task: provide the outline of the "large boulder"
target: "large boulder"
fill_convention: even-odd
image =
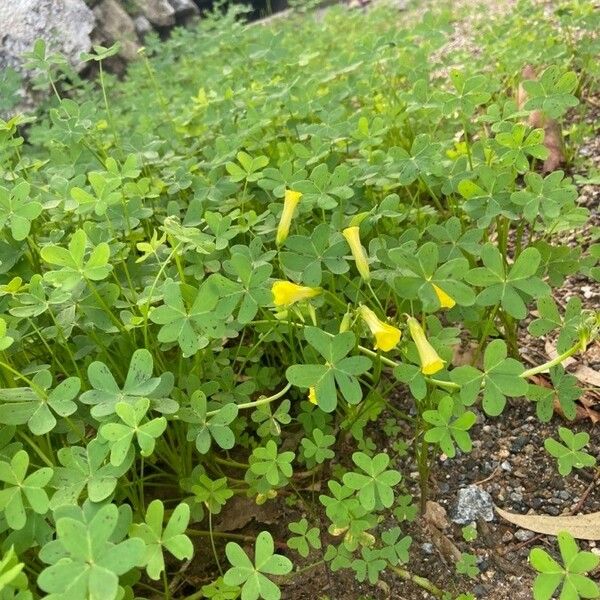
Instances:
[[[135,23],[117,0],[102,0],[94,7],[93,11],[96,18],[96,28],[93,35],[94,43],[107,46],[119,41],[119,56],[125,61],[131,61],[135,58],[140,47],[137,33]],[[122,70],[123,65],[118,66],[112,65],[118,70]]]
[[[83,0],[12,0],[0,2],[0,71],[11,69],[23,76],[23,85],[19,93],[22,101],[20,108],[30,108],[35,104],[34,95],[28,84],[28,74],[24,66],[25,61],[23,54],[32,50],[35,41],[40,38],[45,40],[49,51],[62,53],[76,70],[81,66],[79,58],[81,53],[89,51],[91,47],[90,33],[94,27],[94,15]]]
[[[175,25],[175,10],[171,5],[168,0],[136,0],[135,4],[138,9],[154,27],[167,27]]]

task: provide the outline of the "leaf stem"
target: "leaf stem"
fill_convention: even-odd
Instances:
[[[390,565],[389,567],[396,575],[405,580],[413,583],[427,591],[436,598],[443,598],[444,592],[436,586],[428,579],[414,574],[402,568]]]
[[[575,345],[560,355],[551,360],[523,372],[520,376],[522,378],[528,378],[548,370],[553,367],[558,365],[571,356],[583,349],[583,343],[579,340]]]
[[[260,398],[256,401],[244,403],[237,405],[239,410],[250,408],[252,408],[263,405],[268,404],[280,398],[287,393],[287,391],[291,388],[291,384],[288,383],[283,389],[273,395],[268,397]],[[214,416],[218,414],[220,410],[214,410],[206,413],[206,417]]]

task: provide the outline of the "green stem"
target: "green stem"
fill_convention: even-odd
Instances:
[[[413,583],[427,591],[436,598],[443,598],[444,592],[436,586],[428,579],[414,574],[402,568],[390,565],[388,566],[396,575],[405,580]]]
[[[520,374],[520,378],[528,378],[548,370],[551,368],[560,364],[566,359],[583,349],[584,344],[579,340],[574,346],[555,358],[540,365],[527,370]]]
[[[213,532],[212,525],[212,513],[209,509],[208,513],[209,533],[212,550],[220,575],[223,576],[223,572],[218,556],[215,545]]]
[[[163,567],[162,576],[164,591],[164,597],[166,600],[170,600],[171,596],[167,577],[166,571]]]
[[[46,465],[53,468],[55,465],[46,455],[41,449],[28,435],[23,432],[19,430],[17,433],[25,440],[38,455]]]
[[[263,405],[268,404],[280,398],[287,393],[287,391],[291,388],[291,384],[288,383],[284,388],[272,396],[261,398],[255,401],[251,402],[244,403],[237,405],[239,410],[250,408],[252,408]],[[206,413],[206,417],[214,416],[219,413],[219,410],[214,410]]]
[[[188,528],[185,533],[188,535],[203,537],[210,537],[211,535],[216,538],[236,539],[237,540],[249,542],[255,542],[255,537],[247,535],[226,532],[212,531],[212,535],[210,531],[190,529]]]
[[[244,470],[249,468],[249,464],[236,461],[229,459],[224,459],[217,456],[213,456],[213,459],[216,463],[237,468],[244,469]]]

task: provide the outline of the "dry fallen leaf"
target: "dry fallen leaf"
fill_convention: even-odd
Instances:
[[[499,515],[506,520],[522,528],[539,533],[550,535],[556,535],[562,531],[567,531],[574,537],[578,539],[593,540],[600,540],[600,512],[570,516],[558,516],[558,517],[543,515],[525,515],[510,513],[499,508],[495,507]]]
[[[458,562],[461,558],[461,553],[455,544],[434,525],[431,523],[427,523],[427,529],[430,535],[431,541],[438,551],[444,560],[451,564]]]
[[[433,525],[438,529],[443,531],[449,527],[449,524],[446,510],[439,503],[429,500],[428,499],[423,517],[427,522]]]
[[[277,521],[280,517],[275,503],[269,502],[262,505],[258,505],[252,499],[237,495],[228,501],[222,511],[215,520],[214,530],[222,532],[229,532],[243,529],[253,519],[262,524],[271,524]]]

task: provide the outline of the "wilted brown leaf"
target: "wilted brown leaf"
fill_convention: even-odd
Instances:
[[[574,537],[578,539],[593,540],[600,540],[600,512],[571,516],[558,516],[558,517],[543,515],[521,515],[508,512],[496,507],[497,513],[506,520],[522,528],[539,533],[550,535],[556,535],[562,531],[567,531]]]

